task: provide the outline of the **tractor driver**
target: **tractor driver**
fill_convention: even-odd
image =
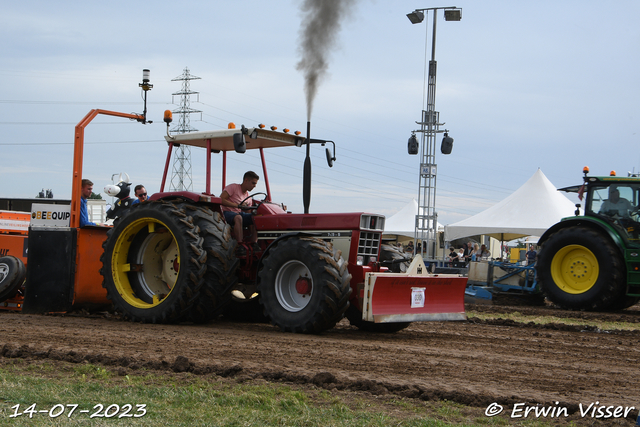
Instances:
[[[605,200],[601,206],[599,213],[604,214],[611,216],[617,215],[624,218],[629,218],[630,213],[633,209],[632,204],[628,200],[624,198],[620,198],[620,193],[618,187],[614,185],[609,187],[609,198]]]
[[[257,230],[254,224],[251,212],[242,212],[242,210],[252,206],[253,202],[249,197],[249,192],[253,190],[257,185],[259,177],[254,171],[249,171],[244,174],[242,184],[231,183],[225,187],[221,195],[222,203],[222,209],[226,222],[234,226],[234,231],[235,237],[239,244],[243,241],[243,227],[246,226],[250,228],[251,234],[251,242],[254,246],[254,250],[259,250],[257,243]],[[238,250],[240,255],[246,253],[246,249],[242,245]]]

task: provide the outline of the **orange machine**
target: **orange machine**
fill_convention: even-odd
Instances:
[[[101,264],[100,257],[103,252],[102,245],[105,240],[110,226],[87,226],[80,229],[80,214],[84,137],[84,129],[97,115],[106,115],[136,120],[144,124],[149,123],[146,119],[146,92],[151,89],[148,70],[143,70],[143,82],[139,85],[144,92],[144,114],[130,114],[97,109],[91,110],[75,128],[73,169],[72,174],[72,194],[69,223],[67,227],[30,226],[30,213],[6,212],[0,213],[0,256],[11,255],[20,260],[18,266],[23,269],[28,262],[25,285],[14,300],[0,298],[0,309],[4,308],[24,311],[28,313],[61,312],[84,306],[96,306],[109,304],[100,273]],[[10,261],[5,268],[5,277],[14,277],[12,270],[16,268],[14,261]]]

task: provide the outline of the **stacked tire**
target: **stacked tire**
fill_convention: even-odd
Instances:
[[[26,275],[26,268],[24,264],[20,259],[13,256],[0,257],[0,302],[4,301],[13,297],[19,292],[24,283]]]
[[[204,323],[216,317],[230,302],[232,289],[237,282],[237,275],[235,274],[239,261],[234,254],[237,244],[236,240],[232,238],[230,226],[225,222],[221,214],[204,207],[188,205],[184,206],[188,215],[193,219],[194,223],[199,229],[199,233],[203,239],[203,249],[207,252],[206,271],[199,297],[194,306],[188,313],[188,319],[196,323]]]
[[[227,299],[227,291],[232,285],[237,261],[233,255],[234,245],[231,241],[229,231],[221,216],[206,208],[176,200],[141,203],[120,220],[108,233],[103,249],[101,274],[104,278],[103,285],[116,310],[130,320],[152,323],[168,323],[180,321],[191,321],[204,322],[214,317],[223,307]]]

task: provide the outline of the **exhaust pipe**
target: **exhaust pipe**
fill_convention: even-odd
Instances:
[[[309,213],[310,200],[311,194],[311,171],[310,148],[310,121],[307,122],[306,156],[304,164],[303,173],[303,197],[304,213],[307,214]]]

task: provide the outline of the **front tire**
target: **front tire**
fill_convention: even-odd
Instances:
[[[605,310],[613,308],[619,300],[624,297],[626,278],[624,263],[617,249],[609,237],[588,227],[576,226],[562,229],[550,236],[541,248],[536,266],[541,288],[548,299],[555,304],[563,308],[579,310]]]
[[[193,305],[198,298],[206,268],[207,253],[203,248],[203,239],[199,234],[199,229],[185,211],[184,207],[165,201],[142,204],[120,219],[117,225],[107,233],[107,239],[103,246],[104,252],[101,258],[103,265],[101,272],[104,278],[103,286],[107,291],[107,296],[113,303],[116,309],[132,320],[153,323],[167,323],[179,320]]]
[[[318,333],[334,327],[343,316],[349,305],[350,285],[351,276],[347,269],[347,264],[341,256],[341,251],[335,251],[330,243],[314,237],[293,237],[275,243],[268,253],[258,274],[259,278],[258,293],[266,314],[274,325],[287,332]]]

